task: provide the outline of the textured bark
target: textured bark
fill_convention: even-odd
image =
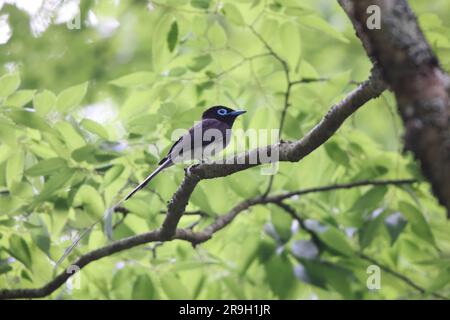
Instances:
[[[362,43],[370,58],[380,67],[383,78],[395,94],[400,114],[403,120],[406,131],[405,136],[405,148],[413,152],[415,156],[420,162],[423,174],[430,181],[434,195],[446,209],[450,218],[450,108],[449,89],[450,83],[448,75],[443,71],[419,27],[415,16],[406,0],[338,0],[344,10],[349,16]],[[377,5],[381,11],[381,29],[369,29],[366,24],[368,18],[367,9],[369,5]]]

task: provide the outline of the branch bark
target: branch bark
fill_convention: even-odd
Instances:
[[[434,194],[441,204],[446,207],[448,216],[450,217],[450,102],[449,94],[450,90],[450,78],[442,69],[437,58],[432,51],[418,25],[417,20],[406,0],[337,0],[349,17],[369,57],[380,67],[383,77],[395,94],[399,111],[406,129],[405,138],[405,149],[412,151],[420,162],[423,174],[430,181]],[[366,23],[369,17],[367,8],[372,5],[376,5],[380,9],[381,17],[381,29],[369,29]]]

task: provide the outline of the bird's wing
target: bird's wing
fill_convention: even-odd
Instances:
[[[169,151],[167,158],[174,159],[180,157],[190,157],[193,152],[196,159],[195,153],[196,154],[201,154],[204,148],[212,144],[224,147],[229,141],[227,129],[230,129],[229,125],[215,119],[204,119],[196,124],[173,145]],[[213,129],[218,131],[213,131],[208,134],[208,130]],[[189,155],[184,154],[189,152]]]

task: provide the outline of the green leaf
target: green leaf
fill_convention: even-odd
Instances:
[[[301,17],[298,21],[302,24],[306,26],[311,27],[320,31],[334,38],[335,39],[344,43],[349,43],[349,40],[340,32],[333,28],[328,22],[324,20],[320,17],[316,15],[308,15],[310,16],[305,16]]]
[[[166,273],[161,279],[161,284],[162,288],[169,299],[174,300],[179,300],[190,299],[191,297],[187,289],[183,284],[180,279],[175,276],[174,274],[170,273]]]
[[[107,186],[116,180],[123,172],[125,168],[123,165],[116,165],[114,166],[106,172],[106,173],[103,180],[103,186],[105,187]]]
[[[399,205],[400,212],[405,216],[411,225],[412,231],[424,240],[430,243],[431,245],[436,246],[435,240],[432,232],[430,227],[428,223],[425,219],[422,213],[416,208],[410,204],[402,201]]]
[[[387,191],[387,187],[383,186],[375,186],[368,191],[360,197],[358,199],[354,204],[350,210],[359,214],[364,213],[371,212],[374,208],[382,206],[380,204],[384,197]]]
[[[130,121],[127,127],[128,131],[128,132],[137,134],[144,135],[149,132],[151,132],[155,130],[159,122],[161,117],[157,114],[147,114],[142,116],[134,118],[134,119]]]
[[[14,269],[9,265],[5,263],[2,263],[2,261],[0,261],[0,275],[7,273],[12,270]]]
[[[336,162],[344,166],[349,166],[350,162],[350,160],[347,154],[335,141],[331,141],[331,142],[326,143],[324,147],[327,154],[331,160]]]
[[[82,206],[85,211],[93,218],[101,218],[105,211],[105,208],[103,200],[97,189],[92,186],[84,184],[79,189],[74,198],[74,206]]]
[[[226,45],[227,41],[227,35],[226,33],[220,24],[216,22],[209,29],[207,33],[207,36],[209,40],[214,46],[218,47],[222,47]]]
[[[167,42],[170,53],[171,51],[172,53],[175,48],[178,40],[178,25],[176,21],[175,20],[172,24],[170,29],[167,35]]]
[[[74,150],[75,149],[80,148],[86,145],[86,141],[78,131],[76,127],[74,127],[71,123],[64,121],[60,121],[62,122],[58,122],[55,126],[62,136],[64,140],[66,145],[68,146],[70,150]]]
[[[88,86],[88,82],[86,82],[81,84],[73,86],[61,92],[58,96],[56,102],[56,106],[58,111],[63,112],[69,112],[71,111],[80,104],[87,92]]]
[[[68,183],[70,179],[74,174],[75,170],[67,168],[58,171],[49,177],[45,184],[43,189],[37,198],[37,201],[43,201],[47,199],[52,196],[55,192],[59,191]]]
[[[109,136],[107,130],[99,123],[95,121],[88,119],[83,119],[80,124],[84,129],[92,133],[97,135],[106,140],[108,140]]]
[[[134,90],[128,97],[125,102],[122,106],[119,113],[119,117],[122,121],[126,121],[132,117],[137,116],[142,117],[144,111],[148,110],[151,105],[152,95],[151,90]]]
[[[273,293],[281,299],[286,299],[289,295],[294,287],[295,283],[295,277],[293,272],[293,268],[292,264],[285,254],[276,254],[271,257],[264,265],[266,273],[266,278],[267,282]]]
[[[208,9],[210,5],[211,0],[191,0],[191,6],[196,7],[194,8],[204,9]]]
[[[355,277],[350,270],[326,261],[302,259],[302,264],[296,267],[295,273],[298,278],[303,281],[327,290],[334,290],[340,293],[344,298],[349,299],[355,298],[352,289],[352,285],[355,281]]]
[[[19,236],[15,234],[13,234],[9,239],[9,247],[7,250],[12,256],[22,263],[28,268],[30,269],[32,265],[32,259],[31,255],[30,250],[25,240],[23,239]]]
[[[14,153],[13,149],[9,146],[5,144],[1,144],[0,147],[0,164],[1,164],[5,161]]]
[[[245,21],[240,12],[234,5],[230,3],[226,3],[223,7],[222,11],[227,19],[231,22],[239,26],[241,26],[245,25]]]
[[[211,55],[207,54],[206,55],[202,55],[194,58],[193,61],[193,62],[190,66],[189,64],[189,69],[190,69],[195,72],[199,72],[200,71],[210,64],[212,62],[212,58]]]
[[[259,245],[257,251],[258,258],[260,262],[264,264],[265,263],[270,259],[275,252],[277,247],[274,241],[270,240],[262,240]]]
[[[440,269],[438,276],[432,280],[430,285],[426,288],[426,293],[429,294],[433,293],[447,286],[450,282],[450,268],[445,268],[441,270]]]
[[[316,233],[319,238],[331,249],[336,252],[345,256],[353,256],[353,249],[346,237],[344,233],[339,230],[335,227],[331,226],[327,226],[327,228],[324,232],[320,232]]]
[[[20,182],[22,180],[24,167],[24,154],[22,151],[18,151],[9,158],[7,162],[6,169],[6,180],[8,188],[11,189],[13,184],[16,182]]]
[[[359,243],[362,249],[363,249],[369,246],[377,235],[381,225],[382,225],[382,218],[385,216],[379,211],[374,211],[367,221],[364,224],[359,230]],[[380,213],[376,216],[374,216],[374,213]]]
[[[20,77],[18,73],[14,73],[10,74],[7,74],[1,77],[0,80],[0,98],[5,98],[9,96],[15,92],[18,88],[20,85]]]
[[[6,113],[15,123],[19,125],[23,125],[30,128],[46,132],[50,132],[50,133],[54,132],[52,128],[37,114],[33,112],[24,110],[14,110]]]
[[[120,154],[115,152],[106,152],[99,149],[92,145],[86,145],[82,147],[77,149],[76,149],[71,153],[71,157],[78,162],[86,161],[88,163],[95,164],[110,161],[120,156]]]
[[[36,90],[20,90],[13,93],[13,94],[8,97],[5,103],[6,106],[17,107],[22,107],[32,100]]]
[[[207,212],[212,213],[213,211],[209,203],[209,199],[203,187],[204,186],[198,186],[193,192],[191,197],[190,200],[193,204],[197,206],[202,210]]]
[[[145,71],[139,71],[141,72],[137,72],[126,75],[115,80],[109,82],[109,83],[119,87],[129,88],[134,87],[146,86],[155,82],[156,77],[154,73],[153,72]]]
[[[32,233],[32,238],[34,242],[44,253],[48,254],[50,249],[51,242],[50,237],[46,229],[44,228],[39,228],[41,229],[33,230]]]
[[[292,233],[291,232],[292,218],[281,210],[272,206],[271,209],[271,221],[274,227],[276,232],[280,239],[279,240],[283,243],[284,243],[288,242],[290,238]]]
[[[52,92],[48,90],[44,90],[34,96],[33,101],[34,108],[39,115],[43,116],[47,114],[51,109],[55,107],[57,98],[55,94]]]
[[[60,169],[68,167],[67,166],[67,161],[62,158],[57,158],[52,158],[40,161],[39,163],[33,166],[25,171],[25,174],[32,177],[41,176],[45,176],[50,175],[56,171]]]
[[[286,22],[281,26],[280,35],[281,40],[283,47],[283,55],[287,61],[292,70],[296,68],[301,56],[301,47],[300,34],[298,28],[294,23],[290,22]]]
[[[16,133],[17,131],[14,122],[8,119],[4,119],[0,118],[0,141],[5,144],[15,149],[17,145],[17,137]],[[0,163],[4,160],[0,154]]]
[[[152,300],[156,298],[157,298],[157,294],[156,289],[148,275],[139,275],[136,279],[133,285],[132,294],[132,299],[135,300]]]
[[[398,237],[406,226],[408,222],[400,212],[395,212],[388,216],[384,219],[384,223],[389,234],[391,238],[391,245],[394,244]]]

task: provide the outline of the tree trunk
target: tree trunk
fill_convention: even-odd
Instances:
[[[406,131],[405,136],[405,148],[412,151],[420,162],[423,174],[430,181],[433,192],[441,204],[447,208],[447,214],[450,218],[450,116],[449,95],[450,81],[448,76],[442,69],[419,27],[416,18],[406,0],[337,0],[352,21],[358,36],[361,40],[367,53],[374,63],[379,66],[384,79],[395,94],[399,111],[403,120]],[[373,10],[380,10],[381,29],[370,29],[367,22]]]

